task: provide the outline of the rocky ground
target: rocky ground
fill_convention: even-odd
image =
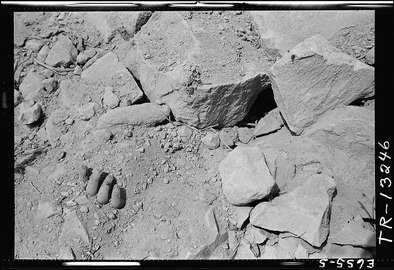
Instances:
[[[197,12],[42,12],[14,13],[15,193],[15,258],[20,259],[251,259],[373,257],[375,248],[374,205],[374,12],[311,12],[280,23],[265,24],[276,12],[217,11]],[[317,22],[305,31],[296,30],[312,18]],[[331,25],[318,23],[334,15],[339,23]],[[286,40],[290,35],[297,43]]]

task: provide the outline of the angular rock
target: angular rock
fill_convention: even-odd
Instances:
[[[61,214],[61,208],[50,202],[40,202],[37,207],[37,211],[36,216],[37,219],[45,219],[53,216],[56,214]]]
[[[329,231],[329,227],[331,203],[332,197],[335,190],[335,183],[332,178],[322,175],[315,175],[306,180],[303,185],[288,193],[275,198],[270,202],[263,202],[257,205],[251,212],[250,219],[251,224],[265,229],[283,232],[290,232],[298,236],[314,246],[319,247],[327,238]]]
[[[256,259],[256,258],[253,252],[251,251],[249,243],[246,241],[242,239],[239,246],[236,254],[235,259]]]
[[[70,212],[66,215],[65,219],[59,239],[62,240],[69,240],[67,239],[73,240],[75,236],[79,236],[86,244],[90,244],[89,240],[89,236],[84,226],[79,219],[77,215],[75,210]]]
[[[49,141],[52,146],[55,146],[62,135],[64,135],[67,131],[67,127],[66,127],[64,122],[69,116],[67,113],[61,110],[57,110],[53,112],[52,113],[47,120],[45,127],[47,134],[48,141]]]
[[[224,128],[226,129],[222,129],[219,133],[220,142],[226,146],[229,146],[230,148],[234,147],[238,139],[238,133],[237,129],[233,128]]]
[[[254,134],[253,135],[253,130],[245,127],[238,129],[238,137],[239,141],[240,141],[245,144],[249,143],[249,141],[253,138]]]
[[[275,182],[268,169],[263,155],[258,147],[238,147],[227,155],[227,157],[219,164],[219,169],[222,181],[223,193],[229,202],[235,205],[245,205],[254,201],[262,199],[271,193],[276,185]]]
[[[228,55],[234,55],[234,50],[239,44],[233,39],[223,40],[217,39],[217,28],[203,23],[205,20],[209,20],[209,14],[199,13],[203,17],[201,21],[189,21],[182,12],[155,12],[144,27],[135,35],[134,39],[136,44],[125,60],[125,64],[140,82],[145,93],[149,100],[168,104],[176,120],[200,128],[216,125],[223,127],[233,126],[244,118],[259,94],[268,88],[269,84],[268,78],[264,71],[268,70],[268,63],[256,50],[250,49],[251,54],[247,57],[243,57],[241,62],[229,60]],[[234,16],[229,16],[228,20],[235,20]],[[200,29],[204,29],[204,36],[200,34]],[[213,58],[218,64],[210,64]],[[241,72],[245,77],[240,76]]]
[[[329,241],[334,244],[347,245],[355,246],[360,247],[376,247],[376,232],[366,229],[357,221],[351,220],[343,227],[341,231],[337,232],[332,232],[329,237]]]
[[[43,42],[35,39],[32,39],[25,42],[25,48],[29,50],[32,50],[34,52],[38,52],[43,46],[44,45]]]
[[[57,259],[64,260],[74,260],[75,258],[75,256],[71,247],[67,246],[62,246],[59,251],[59,258]]]
[[[20,106],[19,105],[20,111],[19,117],[18,119],[24,124],[31,124],[35,122],[40,119],[41,113],[41,106],[37,103],[31,100],[23,102],[22,102]]]
[[[105,91],[103,98],[103,102],[105,106],[107,106],[112,109],[116,108],[119,104],[119,98],[112,92],[113,88],[111,87],[107,87],[106,86]]]
[[[177,131],[178,136],[181,138],[182,142],[186,142],[190,140],[191,136],[193,135],[193,131],[188,127],[184,125],[180,127],[179,127]]]
[[[200,139],[206,145],[208,149],[213,150],[219,147],[220,145],[220,141],[219,136],[215,133],[209,133]]]
[[[37,135],[36,135],[39,140],[43,142],[44,142],[48,141],[47,136],[47,135],[45,127],[42,127],[37,133]]]
[[[36,59],[41,62],[45,62],[46,59],[49,53],[50,49],[48,45],[44,45],[38,53]]]
[[[247,241],[251,243],[254,243],[259,245],[263,243],[267,240],[267,236],[263,234],[263,233],[260,228],[259,228],[252,226],[248,226],[246,229],[245,235],[244,236]]]
[[[302,133],[305,128],[313,124],[324,112],[342,105],[347,105],[358,99],[370,97],[374,95],[374,68],[359,61],[344,53],[332,46],[321,35],[316,35],[305,40],[296,46],[272,66],[269,73],[275,100],[283,117],[291,130],[296,134]]]
[[[19,93],[20,92],[14,89],[14,107],[15,107],[19,104],[22,99],[22,95]]]
[[[23,96],[25,100],[32,99],[34,99],[37,95],[39,91],[43,89],[43,86],[42,82],[43,78],[36,72],[32,70],[26,75],[26,76],[23,81],[19,87],[19,90]]]
[[[45,63],[51,66],[56,67],[62,66],[67,67],[75,61],[77,56],[78,51],[77,50],[69,38],[65,36],[61,36],[56,42],[51,49],[48,54],[46,58]]]
[[[92,65],[81,73],[81,78],[89,82],[102,83],[100,84],[113,86],[114,92],[120,100],[129,100],[131,104],[132,104],[139,100],[143,97],[143,93],[139,88],[130,72],[126,68],[118,59],[117,54],[110,52],[105,55],[99,59]]]
[[[78,64],[83,65],[89,60],[88,56],[86,54],[82,53],[78,54],[78,55],[76,59]]]
[[[230,216],[230,220],[234,222],[232,223],[237,226],[238,229],[241,229],[245,222],[249,217],[249,215],[252,209],[252,207],[246,206],[234,206],[234,211],[232,215]]]
[[[78,65],[77,65],[74,70],[73,73],[74,75],[78,75],[78,76],[82,74],[82,68]]]
[[[318,122],[305,131],[306,136],[324,145],[327,149],[326,153],[332,155],[330,167],[336,180],[340,180],[352,187],[363,192],[371,199],[375,192],[375,136],[374,132],[375,128],[374,112],[366,108],[355,106],[345,106],[328,112],[318,119]]]
[[[47,78],[49,79],[45,79],[42,81],[43,87],[44,87],[46,91],[51,92],[55,90],[57,86],[57,81],[53,78]]]
[[[298,245],[295,251],[294,250],[294,255],[296,259],[308,259],[309,255],[307,250],[300,244],[298,244]]]
[[[170,114],[170,110],[166,105],[161,106],[157,104],[153,103],[145,103],[142,104],[116,108],[106,113],[99,118],[97,125],[97,129],[104,129],[109,128],[120,125],[135,125],[152,126],[164,121],[168,118]]]
[[[373,66],[375,65],[375,47],[371,48],[373,49],[370,49],[366,55],[366,63]]]
[[[266,115],[262,118],[260,119],[255,128],[253,133],[256,136],[264,135],[275,131],[280,129],[284,124],[278,108],[275,108],[275,109],[271,111]]]
[[[91,102],[84,105],[78,109],[78,112],[81,119],[87,121],[85,120],[90,120],[95,114],[95,103]]]

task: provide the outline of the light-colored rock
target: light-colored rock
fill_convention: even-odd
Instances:
[[[219,169],[222,181],[223,193],[229,202],[235,205],[245,205],[254,201],[262,199],[271,193],[275,186],[275,182],[268,169],[265,161],[264,156],[258,147],[238,147],[227,155],[227,156],[219,165]]]
[[[78,64],[74,69],[73,73],[74,75],[78,75],[78,76],[82,74],[83,70],[82,69]]]
[[[245,222],[249,217],[249,215],[252,209],[252,207],[246,206],[234,206],[234,211],[232,215],[230,217],[230,221],[233,221],[233,224],[237,226],[238,229],[241,229]]]
[[[248,226],[246,229],[245,235],[244,236],[247,241],[251,243],[254,243],[259,245],[263,243],[267,240],[267,236],[263,234],[263,233],[260,228],[259,228],[252,226]]]
[[[309,255],[306,249],[300,244],[299,243],[294,253],[295,258],[298,259],[308,259]]]
[[[206,134],[205,136],[201,138],[201,141],[206,145],[208,149],[213,150],[219,147],[220,146],[220,142],[219,135],[215,133],[209,132],[211,133]]]
[[[43,78],[36,72],[32,70],[26,75],[26,76],[19,87],[19,90],[23,96],[25,100],[32,99],[34,99],[37,95],[39,91],[43,89],[43,85],[42,82]]]
[[[305,40],[293,48],[290,52],[285,55],[271,67],[269,73],[275,100],[283,117],[291,130],[296,134],[302,133],[305,128],[313,124],[324,113],[341,105],[347,105],[356,100],[362,98],[370,97],[374,95],[374,68],[359,61],[344,53],[332,46],[321,35],[316,35]]]
[[[268,53],[275,52],[279,55],[284,55],[292,48],[305,39],[318,33],[328,40],[338,34],[341,29],[370,24],[374,25],[375,17],[373,10],[333,10],[325,11],[311,10],[303,11],[299,10],[293,11],[266,11],[251,11],[250,13],[257,27],[261,40],[262,45]]]
[[[44,45],[42,41],[36,39],[32,39],[25,42],[25,47],[26,49],[31,50],[34,52],[38,52],[43,46]]]
[[[14,89],[14,107],[15,107],[21,102],[22,98],[22,95],[19,93],[20,92]]]
[[[234,147],[238,139],[238,133],[237,129],[233,128],[223,128],[219,133],[219,137],[222,144],[224,144],[224,146],[227,146],[231,148]]]
[[[373,66],[375,65],[375,47],[371,48],[373,49],[370,49],[366,55],[366,63]]]
[[[279,108],[275,108],[275,109],[269,112],[269,113],[259,120],[254,130],[254,135],[257,136],[264,135],[278,130],[284,125],[283,120],[280,114]]]
[[[87,55],[83,53],[79,53],[76,59],[77,63],[83,65],[89,60],[88,56]]]
[[[376,247],[376,232],[366,229],[358,221],[352,220],[345,224],[341,231],[337,232],[331,232],[329,237],[329,241],[334,244],[347,245],[362,247]]]
[[[44,45],[38,53],[36,59],[41,62],[45,62],[46,59],[49,53],[50,49],[48,45]]]
[[[78,217],[75,210],[70,212],[66,214],[65,220],[63,224],[61,233],[59,239],[62,240],[68,240],[68,239],[72,240],[77,236],[81,238],[85,243],[89,245],[90,244],[89,240],[89,236],[85,227],[81,222]]]
[[[278,246],[272,246],[266,245],[268,246],[265,246],[264,252],[261,257],[263,259],[294,259],[294,255],[289,253],[289,251],[282,248]]]
[[[29,100],[21,103],[19,107],[19,112],[20,112],[18,120],[22,122],[20,123],[27,124],[31,124],[35,122],[40,119],[41,113],[41,106],[37,103],[31,100]]]
[[[40,202],[37,207],[37,211],[36,216],[37,219],[45,219],[53,216],[57,214],[61,214],[61,208],[50,202]]]
[[[36,135],[39,140],[43,142],[44,142],[48,141],[47,134],[45,127],[41,127],[43,128],[40,128]]]
[[[328,112],[318,119],[317,123],[304,132],[306,136],[324,145],[327,149],[326,153],[332,155],[329,168],[331,168],[336,180],[340,180],[352,187],[363,192],[371,199],[375,192],[375,127],[374,112],[366,108],[355,106],[345,106]]]
[[[113,92],[117,95],[120,100],[129,100],[131,104],[132,104],[139,100],[143,97],[143,93],[139,88],[130,72],[126,68],[118,59],[117,54],[110,52],[105,55],[99,59],[92,65],[81,73],[81,78],[89,82],[100,83],[104,85],[111,86],[114,88]]]
[[[270,202],[263,202],[257,205],[252,211],[250,217],[250,221],[252,225],[271,230],[285,232],[290,232],[300,237],[312,245],[318,247],[326,240],[329,232],[330,210],[332,197],[335,190],[335,183],[332,178],[322,175],[315,175],[306,180],[303,185],[288,193],[275,198]]]
[[[356,259],[365,258],[372,258],[375,256],[368,250],[363,248],[351,246],[349,245],[337,245],[329,243],[328,242],[325,248],[327,256],[327,258],[352,258]]]
[[[48,54],[46,58],[45,63],[51,66],[56,67],[62,66],[67,67],[75,61],[77,56],[78,51],[77,50],[69,38],[65,36],[61,36],[56,42],[51,49]]]
[[[51,92],[55,90],[57,86],[57,81],[53,78],[47,78],[49,79],[44,79],[42,82],[43,86],[46,91]]]
[[[95,103],[91,102],[84,105],[78,109],[78,112],[81,119],[86,121],[91,119],[95,114]]]
[[[193,130],[188,127],[184,125],[180,127],[179,127],[177,131],[178,136],[181,138],[182,142],[186,142],[190,140],[190,139],[193,134]]]
[[[129,53],[124,62],[136,78],[140,81],[145,94],[153,102],[162,102],[169,106],[176,120],[200,128],[216,125],[223,127],[233,126],[245,117],[259,94],[269,87],[268,76],[264,73],[268,68],[268,62],[255,50],[250,50],[250,57],[243,57],[241,62],[229,60],[228,55],[232,55],[239,44],[232,39],[217,39],[217,33],[206,29],[204,20],[191,22],[184,18],[183,12],[158,12],[153,14],[151,19],[134,37],[136,45]],[[235,20],[234,16],[229,16],[228,20]],[[211,64],[212,59],[216,60],[216,65]],[[201,16],[207,16],[207,20],[210,15],[201,13]],[[201,29],[205,29],[204,35],[201,35]],[[244,77],[234,75],[244,73]]]
[[[206,231],[206,235],[208,238],[208,242],[209,244],[215,241],[216,238],[219,233],[219,229],[216,218],[214,208],[212,207],[210,207],[207,211],[204,216],[204,225],[205,225],[207,229]]]
[[[57,259],[64,260],[73,260],[75,259],[75,255],[74,255],[73,251],[70,246],[62,246],[59,251],[59,258]]]
[[[49,141],[52,146],[55,146],[60,138],[62,136],[67,132],[67,128],[65,127],[64,122],[69,116],[65,111],[59,110],[57,110],[53,112],[52,113],[47,120],[45,127],[47,134],[48,141]]]
[[[236,254],[235,259],[256,259],[256,258],[250,248],[250,245],[246,241],[242,239],[239,246]]]
[[[253,130],[245,127],[243,127],[238,129],[238,137],[239,141],[245,144],[249,143],[252,138],[253,138],[254,134],[253,135]]]
[[[112,93],[113,89],[112,87],[107,87],[106,86],[105,91],[103,98],[103,102],[105,106],[107,106],[112,109],[116,108],[119,104],[119,99],[113,92]]]
[[[151,103],[142,104],[116,108],[106,113],[99,118],[97,125],[97,129],[104,129],[120,125],[141,125],[152,126],[157,124],[166,120],[170,113],[170,109],[166,105],[161,106],[157,104]]]

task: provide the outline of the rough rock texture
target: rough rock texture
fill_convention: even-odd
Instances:
[[[329,237],[330,244],[331,243],[343,245],[349,245],[363,247],[376,247],[376,232],[370,231],[372,230],[365,229],[361,223],[354,220],[351,220],[343,227],[341,231],[337,232],[332,232]]]
[[[42,82],[43,78],[36,72],[32,70],[26,75],[26,76],[19,87],[19,91],[20,91],[25,100],[30,99],[34,99],[37,95],[39,91],[43,89],[43,85]]]
[[[375,65],[375,47],[371,48],[373,49],[370,49],[366,55],[366,63],[373,66]]]
[[[222,129],[219,133],[219,137],[222,144],[231,148],[234,147],[238,139],[238,132],[236,128],[229,128],[225,129]]]
[[[249,142],[253,137],[253,130],[245,127],[238,129],[238,137],[239,141],[245,144],[249,143]]]
[[[262,44],[266,49],[279,52],[277,53],[283,55],[289,50],[305,39],[313,35],[320,34],[326,39],[330,39],[336,35],[340,30],[360,25],[370,24],[374,24],[374,12],[369,10],[367,11],[317,11],[255,11],[250,12],[258,28],[261,38]]]
[[[20,92],[14,89],[14,107],[15,107],[21,102],[22,98],[22,95],[19,93]]]
[[[133,77],[123,64],[119,62],[117,55],[112,52],[110,52],[105,55],[99,59],[92,65],[88,68],[82,72],[81,77],[89,82],[94,82],[96,83],[101,82],[103,85],[112,86],[116,95],[121,99],[125,99],[129,100],[132,105],[134,103],[143,97],[143,94],[136,83]]]
[[[51,49],[48,54],[46,58],[45,63],[51,66],[57,67],[61,66],[65,66],[66,67],[73,63],[76,59],[78,52],[69,38],[65,36],[61,36]]]
[[[309,38],[300,43],[273,65],[270,70],[269,74],[271,81],[275,100],[280,110],[282,115],[289,127],[294,133],[299,134],[307,127],[314,123],[323,113],[340,105],[345,105],[349,104],[355,100],[366,97],[370,97],[374,95],[374,68],[359,61],[333,47],[320,34]]]
[[[177,131],[178,136],[180,137],[183,142],[187,142],[191,138],[193,134],[193,130],[186,126],[181,126]]]
[[[249,215],[252,209],[252,207],[246,206],[234,206],[234,211],[230,218],[230,222],[231,220],[235,226],[236,224],[237,228],[241,229],[245,222],[249,217]]]
[[[251,224],[263,228],[276,231],[286,232],[290,232],[302,238],[313,246],[319,247],[327,238],[329,231],[330,212],[332,196],[335,190],[335,183],[332,178],[322,175],[316,175],[309,178],[303,185],[289,193],[280,196],[269,202],[263,202],[257,205],[252,211],[250,217]]]
[[[34,52],[38,52],[43,46],[45,44],[41,41],[34,39],[26,41],[25,46],[26,49],[31,50]]]
[[[67,131],[67,127],[66,127],[64,122],[69,116],[67,113],[61,110],[57,110],[53,112],[52,113],[47,120],[45,127],[47,134],[48,141],[49,141],[52,146],[56,145],[57,142],[63,134],[64,135]]]
[[[19,107],[20,109],[20,114],[18,119],[24,124],[31,124],[35,122],[40,118],[41,114],[41,106],[33,101],[29,100],[31,101],[27,101],[23,102]]]
[[[260,119],[256,126],[254,130],[254,135],[257,136],[264,135],[275,131],[279,129],[284,125],[283,120],[280,114],[280,112],[278,108],[276,108]]]
[[[235,205],[244,205],[263,198],[270,194],[276,184],[270,173],[265,162],[264,157],[258,147],[238,147],[227,155],[227,157],[219,164],[219,169],[222,181],[223,193],[229,202]]]
[[[152,126],[157,124],[166,120],[170,113],[170,109],[166,106],[162,106],[152,103],[143,103],[145,104],[135,105],[124,107],[116,108],[106,113],[99,118],[97,125],[97,129],[104,129],[119,125],[143,125]]]
[[[331,166],[335,179],[339,179],[350,186],[356,189],[361,190],[371,198],[374,194],[375,186],[375,138],[374,134],[375,128],[373,111],[362,107],[352,106],[345,106],[328,112],[318,119],[318,122],[305,131],[305,135],[327,147],[328,153],[332,155]]]
[[[112,109],[118,106],[119,104],[119,99],[113,92],[112,93],[113,89],[112,87],[107,87],[106,86],[105,91],[103,98],[103,101],[104,105],[105,105]]]
[[[42,81],[43,87],[44,87],[46,91],[51,92],[55,90],[57,86],[57,81],[53,78],[47,78],[49,79],[45,79]]]
[[[147,24],[135,36],[136,45],[125,60],[126,65],[141,83],[143,89],[149,100],[167,104],[178,121],[185,122],[195,127],[202,128],[216,124],[222,127],[231,126],[242,120],[246,115],[258,95],[267,88],[269,84],[267,75],[262,71],[266,70],[266,66],[256,54],[253,59],[244,59],[240,63],[229,60],[229,55],[234,55],[234,48],[236,44],[223,45],[223,41],[218,42],[217,34],[201,27],[207,27],[201,20],[201,22],[185,20],[180,12],[155,12]],[[244,70],[244,77],[232,73],[234,69]],[[224,65],[210,64],[213,57]],[[223,63],[231,61],[227,65]],[[205,16],[201,12],[200,16]]]
[[[78,237],[82,239],[86,244],[90,243],[89,239],[90,239],[85,227],[81,222],[78,217],[75,211],[71,211],[66,215],[65,219],[59,239],[66,240],[73,240],[74,237]]]
[[[95,114],[95,103],[89,102],[91,103],[88,103],[79,108],[78,111],[79,115],[82,120],[90,120]]]
[[[218,148],[220,145],[220,139],[218,134],[210,132],[211,133],[206,134],[205,136],[201,138],[201,141],[206,145],[208,149],[212,150]]]
[[[41,62],[45,62],[46,59],[49,53],[50,49],[48,45],[44,45],[38,53],[36,59]]]

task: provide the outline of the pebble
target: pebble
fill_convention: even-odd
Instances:
[[[69,118],[65,120],[65,124],[70,125],[72,125],[74,122],[74,120],[70,118]]]
[[[169,184],[169,180],[168,179],[164,179],[163,182],[165,184]]]
[[[66,155],[66,152],[62,151],[59,151],[57,155],[57,159],[59,160],[63,159]]]
[[[114,220],[116,219],[116,215],[113,213],[108,213],[107,216],[109,219]]]
[[[145,152],[145,148],[143,147],[139,148],[136,150],[141,153],[144,153]]]
[[[100,219],[100,215],[99,217],[98,213],[95,212],[94,215],[93,215],[96,220],[99,220]]]
[[[100,222],[97,218],[94,222],[94,223],[97,227],[100,223]]]
[[[89,212],[89,208],[86,206],[81,206],[80,209],[81,212],[84,213],[88,213]]]
[[[70,194],[66,191],[62,191],[64,192],[61,192],[61,196],[66,197],[70,196],[68,195]]]

